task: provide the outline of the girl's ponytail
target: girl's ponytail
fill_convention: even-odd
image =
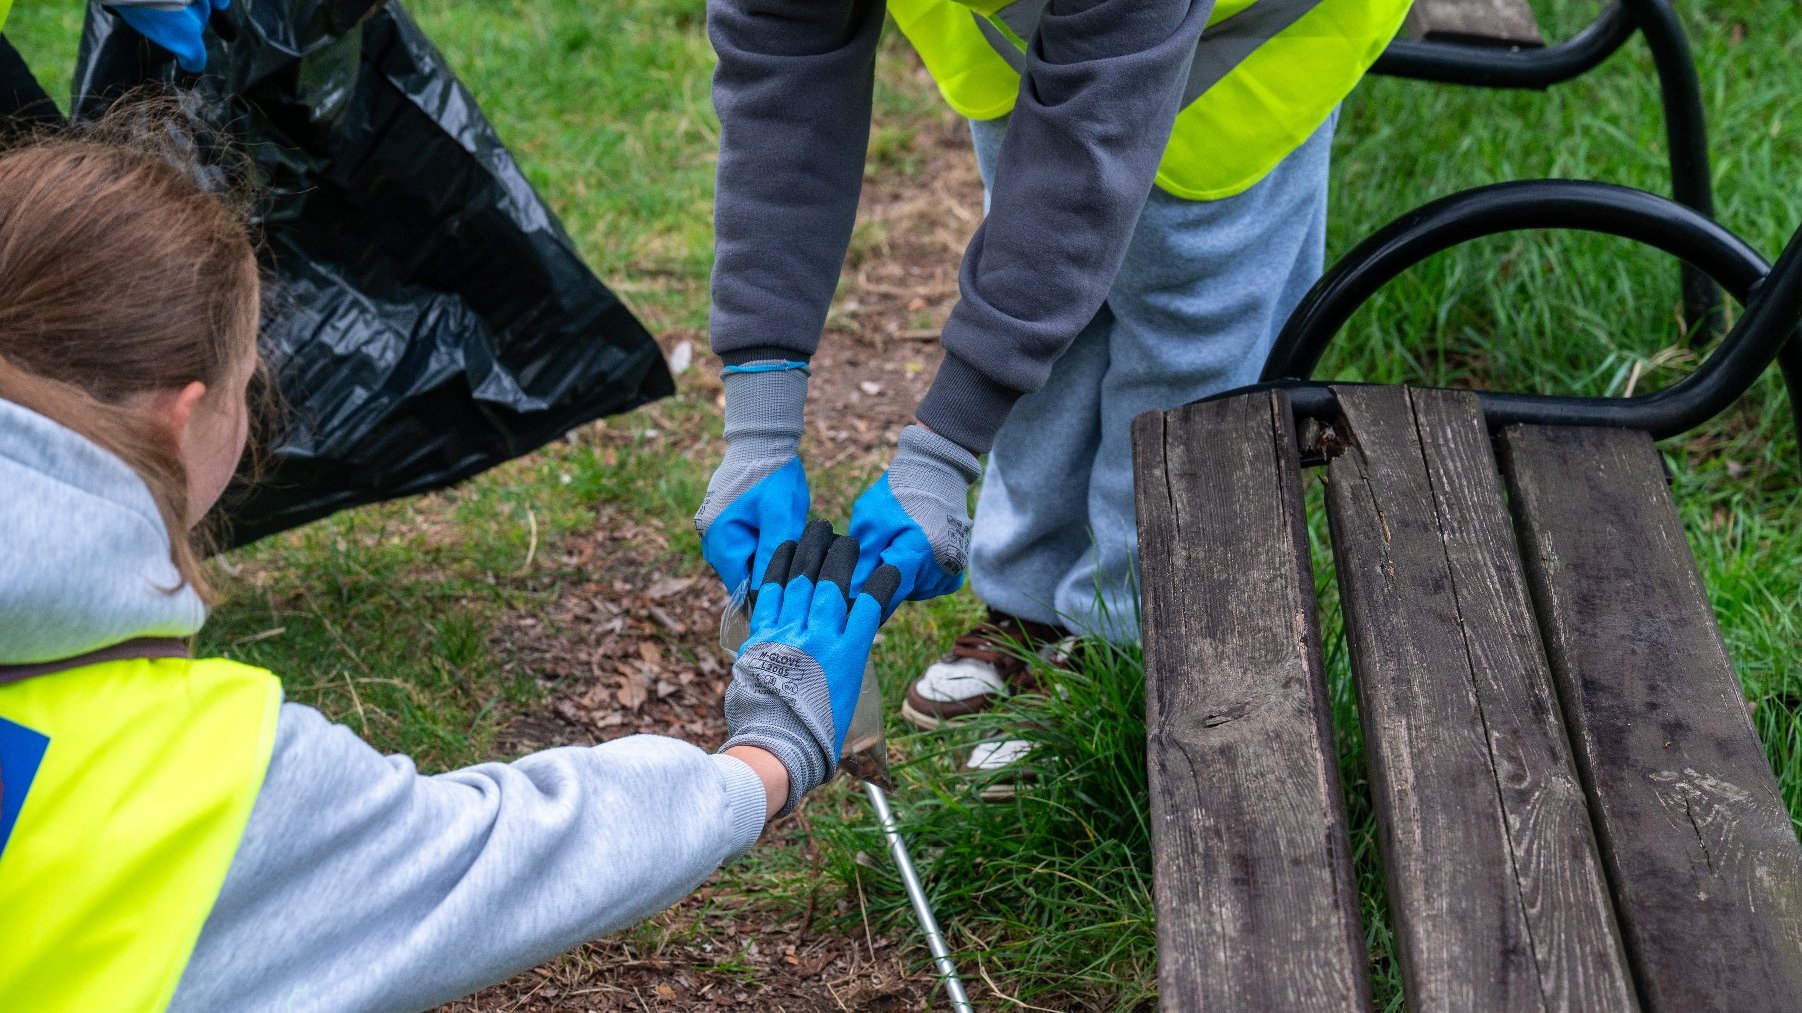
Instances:
[[[188,478],[177,447],[130,403],[134,396],[204,382],[211,398],[255,350],[261,301],[258,270],[244,204],[203,188],[197,179],[230,179],[217,162],[199,165],[192,132],[172,103],[121,102],[121,111],[91,128],[39,138],[0,153],[0,395],[68,427],[123,459],[145,481],[168,529],[173,561],[185,583],[206,594],[197,548],[188,527]]]

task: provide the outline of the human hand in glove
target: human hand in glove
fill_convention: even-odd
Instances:
[[[229,8],[230,0],[172,0],[168,2],[147,4],[141,1],[128,4],[109,4],[121,18],[144,37],[173,54],[182,70],[197,74],[205,69],[207,58],[204,35],[212,14]]]
[[[809,372],[805,363],[767,360],[726,367],[721,376],[725,387],[725,455],[712,477],[694,523],[702,544],[703,554],[730,593],[748,584],[752,575],[764,573],[777,546],[800,537],[808,515],[810,498],[806,475],[798,453]]]
[[[724,702],[730,737],[721,750],[753,745],[774,755],[789,773],[788,796],[778,815],[791,811],[805,793],[825,782],[836,767],[855,708],[874,637],[901,576],[893,567],[878,567],[853,601],[846,598],[859,547],[853,539],[835,535],[828,521],[808,523],[801,539],[776,548],[755,600],[748,638],[735,663]]]
[[[895,566],[901,581],[894,602],[928,599],[953,592],[961,586],[967,558],[971,521],[968,508],[969,489],[981,473],[977,458],[961,446],[916,424],[903,428],[890,467],[854,504],[848,532],[862,548],[851,586],[860,587],[882,564]]]

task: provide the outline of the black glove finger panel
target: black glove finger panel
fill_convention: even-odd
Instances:
[[[834,539],[827,551],[817,579],[818,583],[830,582],[849,600],[848,592],[859,554],[859,543],[846,535]]]
[[[790,581],[801,576],[807,576],[817,583],[827,552],[835,538],[833,527],[830,522],[822,519],[816,519],[808,522],[797,547],[788,577]]]
[[[797,551],[797,542],[792,539],[779,545],[772,554],[762,579],[757,586],[759,587],[772,583],[785,586],[789,579],[793,560]],[[752,596],[756,594],[756,588],[752,588]]]
[[[870,574],[860,592],[875,598],[886,617],[892,598],[897,592],[901,582],[901,572],[892,564],[883,564]]]

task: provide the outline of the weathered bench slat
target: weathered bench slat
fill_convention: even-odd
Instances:
[[[1134,427],[1147,687],[1147,715],[1161,1005],[1167,1010],[1368,1010],[1369,984],[1322,667],[1296,445],[1286,396],[1265,392],[1139,417]]]
[[[1412,1011],[1627,1010],[1636,1006],[1581,788],[1564,737],[1485,427],[1473,396],[1446,391],[1337,387],[1347,449],[1329,465],[1328,507],[1405,986]]]
[[[1636,431],[1516,426],[1502,435],[1504,465],[1526,564],[1578,765],[1584,779],[1642,1001],[1653,1011],[1802,1011],[1802,852],[1749,716],[1650,437]]]
[[[1404,22],[1404,34],[1410,38],[1484,45],[1531,47],[1543,46],[1544,39],[1528,0],[1415,0]]]

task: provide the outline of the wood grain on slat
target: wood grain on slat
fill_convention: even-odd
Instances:
[[[1369,983],[1323,676],[1296,448],[1287,400],[1280,392],[1263,392],[1139,417],[1134,428],[1147,688],[1147,716],[1161,1006],[1179,1011],[1344,1011],[1370,1008]]]
[[[1533,11],[1527,0],[1414,0],[1404,23],[1403,33],[1409,38],[1470,44],[1530,48],[1543,46],[1544,40]]]
[[[1503,433],[1504,465],[1527,570],[1571,738],[1616,898],[1616,908],[1645,1007],[1667,1012],[1802,1010],[1802,851],[1753,727],[1650,437],[1634,431],[1518,426]]]
[[[1637,1008],[1581,789],[1569,756],[1487,435],[1473,396],[1453,392],[1337,387],[1346,451],[1329,465],[1329,514],[1403,976],[1411,1011],[1628,1010]]]

